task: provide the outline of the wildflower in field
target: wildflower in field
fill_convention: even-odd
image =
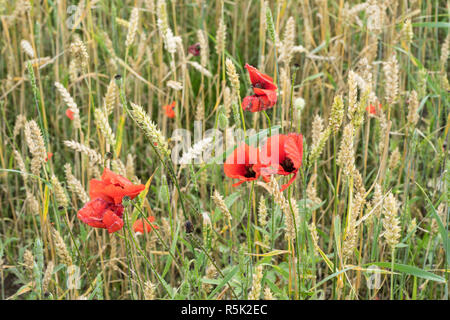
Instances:
[[[101,178],[101,180],[92,179],[90,182],[90,190],[89,194],[92,199],[100,198],[106,201],[115,203],[116,204],[121,204],[123,197],[128,196],[131,200],[135,198],[140,192],[144,190],[145,186],[143,184],[135,185],[130,181],[124,177],[120,175],[116,174],[107,168],[105,168]]]
[[[303,138],[301,134],[291,133],[287,135],[280,134],[268,138],[266,142],[261,148],[261,165],[257,169],[261,174],[266,182],[270,180],[269,176],[273,174],[286,175],[293,175],[286,185],[282,186],[281,191],[283,191],[290,185],[291,185],[297,176],[300,167],[302,163],[303,149]]]
[[[68,109],[66,111],[66,115],[70,120],[74,120],[74,112],[72,110]]]
[[[135,221],[133,225],[133,231],[139,234],[148,233],[153,229],[158,229],[158,226],[151,224],[155,221],[155,217],[153,216],[148,216],[148,218],[146,219],[142,218]]]
[[[244,67],[248,70],[253,89],[255,94],[250,96],[245,97],[242,104],[242,108],[247,111],[256,112],[267,109],[274,106],[277,101],[277,86],[273,83],[273,79],[269,76],[262,73],[254,67],[247,64]]]
[[[174,118],[175,116],[175,112],[174,110],[176,102],[175,101],[170,104],[163,107],[165,113],[168,118]]]
[[[375,115],[377,114],[377,110],[380,110],[381,109],[381,105],[380,103],[378,109],[375,105],[371,104],[368,104],[370,105],[366,107],[366,111],[371,115]]]
[[[53,155],[53,153],[49,152],[47,152],[47,157],[45,159],[46,162],[51,159],[51,158]]]
[[[232,186],[237,186],[247,181],[257,180],[260,174],[256,168],[260,166],[259,149],[249,146],[245,143],[241,143],[226,160],[224,166],[224,171],[225,175],[232,178],[241,180]]]
[[[124,223],[122,217],[124,208],[122,204],[124,197],[131,199],[135,198],[145,187],[143,184],[135,185],[124,177],[114,173],[106,167],[100,180],[92,179],[90,182],[90,194],[91,201],[87,202],[83,208],[79,210],[77,215],[80,220],[93,227],[107,229],[110,234],[121,229]]]
[[[194,230],[194,226],[191,221],[187,220],[185,223],[185,230],[187,234],[188,232],[188,234],[193,232]]]
[[[189,45],[188,52],[194,56],[199,56],[200,54],[200,43],[196,43],[194,44],[190,46]]]
[[[96,199],[89,201],[83,208],[78,211],[77,217],[85,223],[93,227],[98,228],[102,228],[107,229],[109,233],[115,232],[121,229],[124,223],[122,217],[124,208],[122,204],[115,204],[112,202],[106,201],[100,198],[96,198]]]

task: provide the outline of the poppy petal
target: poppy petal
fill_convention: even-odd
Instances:
[[[283,185],[282,186],[280,190],[283,192],[283,191],[293,183],[297,176],[298,171],[296,171],[288,182],[287,184]]]
[[[259,85],[262,89],[276,90],[277,86],[273,83],[273,79],[269,76],[260,72],[259,70],[254,67],[250,65],[246,64],[245,67],[248,71],[250,78],[250,80],[253,86]]]
[[[91,198],[100,198],[106,201],[113,202],[116,204],[121,204],[123,197],[127,196],[133,199],[141,192],[146,188],[143,184],[135,185],[130,181],[124,177],[120,175],[116,174],[107,168],[106,167],[101,177],[101,181],[94,179],[90,180],[90,189],[89,194]]]
[[[276,135],[272,136],[267,139],[265,144],[261,147],[261,162],[265,164],[277,165],[283,162],[286,156],[285,150],[284,146],[288,136],[281,134]]]
[[[164,111],[167,117],[170,118],[174,118],[175,116],[175,112],[174,110],[176,102],[174,100],[171,104],[163,106]]]
[[[53,155],[53,153],[49,152],[47,152],[47,157],[45,159],[46,163],[50,158],[51,160],[51,158]]]
[[[74,120],[74,112],[72,110],[68,109],[67,109],[65,113],[66,113],[66,115],[70,120]]]
[[[288,158],[292,161],[295,168],[298,169],[301,165],[302,161],[303,147],[303,138],[301,134],[297,134],[291,133],[286,140],[285,145],[285,151]]]
[[[90,226],[98,228],[107,228],[105,221],[105,216],[107,212],[112,212],[117,218],[121,220],[123,213],[123,205],[115,205],[112,203],[104,200],[100,198],[97,198],[86,203],[84,207],[78,211],[77,216],[79,219]]]
[[[246,180],[242,180],[236,183],[232,184],[232,187],[236,187],[244,183],[245,181],[246,183]]]
[[[94,199],[85,204],[83,208],[78,211],[77,216],[81,221],[93,227],[100,228],[105,228],[103,221],[104,212],[108,209],[108,203],[101,199]]]
[[[151,223],[155,221],[155,217],[153,216],[149,216],[148,215],[147,220],[143,218],[136,220],[134,224],[133,225],[133,230],[138,233],[144,233],[144,232],[148,233],[153,229],[158,229],[158,226],[151,224]],[[145,230],[144,228],[145,225]],[[148,223],[147,221],[148,219]]]
[[[103,220],[103,224],[104,222],[105,226],[109,233],[111,233],[115,232],[119,230],[123,227],[124,223],[122,219],[116,215],[113,211],[109,210],[107,210],[104,215]]]
[[[249,146],[245,143],[241,143],[226,160],[224,164],[224,171],[225,175],[231,178],[235,178],[244,181],[248,181],[255,180],[259,177],[259,173],[254,169],[256,165],[260,163],[259,154],[259,149]],[[240,183],[236,184],[239,185]]]
[[[251,95],[253,96],[249,96],[245,97],[242,103],[242,107],[244,111],[247,111],[256,112],[261,110],[261,102],[259,98],[255,95]]]
[[[265,105],[269,107],[270,107],[276,104],[277,100],[277,93],[275,90],[271,90],[256,88],[253,89],[253,90],[255,94],[264,98],[265,100]]]
[[[276,91],[275,93],[275,99],[274,103],[271,99],[273,99],[273,94],[271,98],[270,97],[266,95],[254,95],[245,97],[242,103],[242,106],[243,110],[253,112],[257,112],[268,109],[274,105],[275,105],[276,101]]]

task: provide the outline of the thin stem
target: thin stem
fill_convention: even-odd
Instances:
[[[394,283],[394,271],[395,253],[395,249],[396,248],[392,247],[391,256],[391,275],[390,292],[390,299],[393,300],[394,300],[394,287],[393,289]]]

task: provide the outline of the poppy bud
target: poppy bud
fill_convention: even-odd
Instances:
[[[163,203],[168,203],[170,199],[169,190],[166,178],[167,177],[163,176],[161,186],[159,190],[159,200]]]
[[[114,77],[114,78],[116,82],[116,84],[119,88],[121,86],[122,82],[122,76],[120,74],[116,74]]]
[[[123,197],[122,200],[122,205],[125,207],[129,205],[127,204],[129,204],[131,200],[129,196],[127,196],[127,195]]]
[[[305,100],[303,98],[299,97],[294,100],[294,107],[301,112],[303,109],[305,105]]]
[[[228,119],[226,115],[225,116],[225,111],[223,107],[221,106],[219,110],[218,120],[218,124],[220,129],[225,130],[227,127],[228,129]]]
[[[197,43],[192,45],[188,48],[188,52],[195,56],[198,56],[200,53],[200,43]]]
[[[113,153],[111,152],[107,152],[105,155],[106,159],[112,159],[113,157]]]
[[[191,221],[187,220],[185,223],[185,227],[186,233],[192,233],[194,231],[194,227]]]
[[[58,206],[57,210],[58,208],[58,211],[60,211],[64,209],[64,206]]]

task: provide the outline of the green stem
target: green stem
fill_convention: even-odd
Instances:
[[[239,100],[240,114],[243,127],[244,133],[244,138],[245,140],[246,131],[245,120],[242,107],[242,103],[241,102],[239,98]]]
[[[391,276],[390,293],[390,300],[394,300],[394,293],[393,289],[394,283],[394,271],[395,253],[395,249],[396,248],[392,247],[391,268]]]
[[[271,137],[272,136],[271,131],[271,123],[270,119],[265,110],[262,110],[262,111],[266,118],[268,122],[269,133],[269,137]]]

